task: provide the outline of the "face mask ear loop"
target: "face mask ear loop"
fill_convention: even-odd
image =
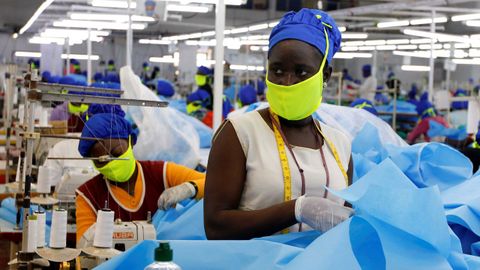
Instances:
[[[323,72],[323,70],[325,66],[326,60],[328,56],[329,50],[329,40],[328,35],[325,27],[324,29],[324,33],[326,41],[326,47],[324,59],[323,58],[322,63],[320,67],[320,72],[324,73]]]

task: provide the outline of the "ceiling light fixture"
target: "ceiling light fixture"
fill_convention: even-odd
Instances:
[[[429,66],[411,65],[402,65],[401,68],[401,70],[406,71],[422,71],[427,72],[425,71],[430,71],[430,67]]]
[[[71,13],[70,15],[70,19],[77,20],[83,20],[106,21],[113,21],[128,22],[129,18],[130,17],[126,14],[118,14],[98,13]],[[153,22],[156,20],[152,17],[146,16],[132,15],[132,21],[139,22]]]
[[[430,18],[423,18],[421,19],[416,19],[410,20],[410,24],[413,25],[431,24],[432,23],[432,19]],[[448,19],[447,17],[437,17],[433,20],[435,24],[436,23],[445,23],[449,20]]]
[[[167,6],[167,11],[181,12],[198,13],[208,13],[209,11],[209,7],[205,6],[184,5],[174,5],[170,4],[168,5]]]
[[[453,16],[451,19],[451,20],[455,22],[456,21],[462,21],[473,20],[480,19],[480,13],[476,13],[474,14],[469,14]]]
[[[407,26],[409,25],[409,21],[407,20],[401,20],[397,21],[381,22],[377,24],[377,28],[387,28],[392,27]]]
[[[32,16],[27,22],[19,31],[18,33],[21,35],[22,34],[30,28],[36,20],[43,12],[46,9],[51,5],[54,0],[46,0],[41,4]]]
[[[120,8],[127,9],[128,7],[128,1],[116,0],[92,0],[90,4],[93,6],[98,7],[116,8]],[[136,7],[136,2],[132,1],[130,4],[130,8],[133,9],[137,8]]]

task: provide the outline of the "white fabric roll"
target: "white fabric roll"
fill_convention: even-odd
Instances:
[[[53,248],[65,248],[66,246],[67,223],[67,211],[62,209],[57,209],[59,210],[54,210],[52,214],[52,222],[50,236],[50,247]]]
[[[36,244],[38,248],[44,247],[45,245],[45,240],[46,220],[46,216],[45,212],[38,212],[34,213],[37,215],[37,225],[38,229],[37,236],[37,242]]]
[[[93,245],[96,247],[111,248],[113,243],[113,238],[114,216],[114,212],[110,210],[100,210],[97,214],[97,220],[95,226],[95,230],[94,241]]]

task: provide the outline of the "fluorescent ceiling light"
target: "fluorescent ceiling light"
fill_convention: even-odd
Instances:
[[[391,45],[405,44],[409,44],[410,42],[410,40],[408,39],[391,39],[393,40],[388,40],[387,39],[386,44]]]
[[[473,20],[480,19],[480,13],[475,13],[477,14],[469,14],[453,16],[451,19],[453,21],[462,21]]]
[[[342,47],[341,50],[344,51],[358,51],[358,47],[352,46],[344,46],[346,47]]]
[[[261,49],[261,47],[259,46],[251,46],[248,48],[252,51],[260,51]]]
[[[59,45],[63,45],[65,42],[65,38],[44,37],[33,37],[28,40],[28,42],[31,44],[50,44],[55,43]],[[72,41],[73,43],[73,40]]]
[[[401,68],[401,70],[406,71],[430,71],[430,67],[428,66],[412,65],[402,65]]]
[[[128,30],[128,23],[115,23],[111,22],[93,21],[68,20],[63,20],[61,21],[57,21],[53,23],[53,26],[58,27],[63,27],[82,28],[101,29],[124,30]],[[133,30],[142,30],[146,28],[146,24],[134,23],[131,26]]]
[[[22,57],[35,58],[39,58],[41,57],[41,53],[39,52],[20,51],[17,51],[14,53],[15,57]]]
[[[269,24],[269,28],[273,28],[277,25],[278,25],[279,22],[272,22],[270,23]]]
[[[236,28],[231,30],[231,34],[235,34],[244,33],[249,31],[249,28],[247,27],[243,27],[241,28]]]
[[[17,39],[18,37],[18,33],[14,33],[12,36],[13,39]]]
[[[459,42],[470,43],[470,38],[461,36],[447,34],[439,33],[433,33],[425,31],[416,30],[410,29],[407,29],[403,30],[403,34],[415,36],[426,37],[432,39],[437,39],[441,42],[451,41],[454,42]]]
[[[179,2],[182,4],[198,3],[207,4],[217,4],[218,2],[218,0],[180,0]],[[242,0],[226,0],[224,1],[225,5],[241,5],[246,4],[246,1]]]
[[[392,27],[407,26],[409,25],[409,21],[407,20],[399,20],[399,21],[381,22],[377,24],[377,28],[387,28]]]
[[[365,42],[363,41],[348,41],[341,44],[344,46],[360,46],[365,45]]]
[[[392,50],[392,51],[396,49],[396,45],[379,45],[381,46],[376,46],[376,49],[379,50]]]
[[[385,45],[386,43],[386,41],[384,40],[368,40],[363,43],[368,46],[379,45]]]
[[[343,39],[366,39],[368,36],[368,34],[364,33],[349,33],[348,32],[341,34],[342,38]]]
[[[424,50],[430,50],[432,47],[430,44],[421,44],[420,46],[419,44],[419,49]],[[433,45],[433,49],[438,50],[438,49],[442,49],[444,47],[440,44],[433,44]]]
[[[425,51],[421,52],[422,51],[413,51],[415,52],[409,51],[393,51],[393,53],[394,55],[405,56],[421,58],[430,58],[430,53]]]
[[[51,5],[54,0],[45,0],[38,8],[32,16],[23,27],[19,30],[19,34],[21,35],[22,34],[30,28],[36,20],[43,12],[46,9]]]
[[[410,20],[410,24],[413,25],[431,24],[432,23],[432,19],[430,18],[421,18],[423,19],[418,19]],[[449,20],[448,19],[447,17],[437,17],[433,20],[435,24],[436,23],[445,23]]]
[[[122,8],[127,9],[128,7],[128,1],[120,0],[92,0],[91,3],[92,6],[100,7],[117,8]],[[132,1],[130,5],[131,10],[136,8],[136,2],[134,1]]]
[[[473,59],[452,59],[453,63],[458,64],[475,65],[480,65],[480,58],[475,58]]]
[[[62,54],[61,57],[63,59],[68,59],[66,58],[81,60],[88,60],[88,55],[82,54]],[[97,55],[91,55],[90,58],[91,60],[96,61],[100,59],[101,58]]]
[[[144,44],[161,45],[169,45],[174,43],[174,41],[166,40],[162,40],[144,39],[140,39],[139,42],[140,44]]]
[[[428,44],[426,43],[430,44],[431,43],[431,39],[428,39],[425,38],[421,39],[411,39],[410,42],[412,44]],[[436,41],[437,40],[434,40],[434,44]]]
[[[468,26],[475,27],[480,27],[480,20],[468,20],[470,21],[466,21],[466,25]]]
[[[215,36],[216,34],[216,32],[214,31],[207,31],[209,32],[205,32],[201,33],[201,37],[206,37]]]
[[[340,32],[345,32],[347,30],[345,26],[339,26],[338,28]]]
[[[173,58],[175,57],[169,56],[166,56],[162,57],[151,57],[149,58],[149,62],[158,63],[175,63],[176,59]]]
[[[476,49],[470,49],[469,52],[469,57],[480,57],[480,50]]]
[[[415,50],[419,47],[416,45],[398,45],[397,48],[399,50]]]
[[[240,42],[242,46],[243,45],[258,45],[260,46],[269,45],[269,41],[267,40],[245,40]]]
[[[361,46],[357,48],[359,49],[357,50],[362,51],[371,51],[375,50],[375,46]]]
[[[174,5],[171,4],[167,5],[167,11],[181,12],[200,13],[207,13],[209,12],[209,8],[207,6],[203,6],[185,5]]]
[[[253,25],[248,27],[249,32],[250,31],[254,31],[268,29],[269,26],[268,23],[264,23],[264,24]]]
[[[62,36],[83,35],[88,36],[88,30],[67,29],[57,28],[46,28],[43,33],[54,35]],[[90,30],[90,34],[96,36],[107,36],[111,33],[108,31]]]
[[[120,14],[98,13],[71,13],[70,18],[74,20],[86,20],[107,21],[113,21],[128,22],[130,17],[126,14]],[[153,22],[156,20],[152,17],[135,15],[132,15],[132,21],[143,22]]]
[[[372,58],[372,54],[370,53],[359,53],[343,52],[339,52],[335,54],[333,58],[340,59],[345,59],[362,58]]]

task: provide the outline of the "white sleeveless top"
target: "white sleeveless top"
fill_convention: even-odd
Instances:
[[[240,210],[258,210],[282,203],[284,199],[284,180],[277,145],[273,131],[257,111],[253,111],[230,119],[246,157],[246,180],[239,207]],[[304,170],[306,196],[324,197],[326,181],[326,173],[322,163],[322,158],[319,150],[297,146],[293,146],[293,151],[301,168]],[[321,128],[326,137],[334,144],[344,169],[347,170],[351,153],[351,144],[347,137],[340,131],[321,123]],[[331,151],[326,142],[322,146],[330,176],[330,189],[339,190],[346,187],[346,181]],[[289,151],[286,151],[290,167],[292,192],[292,199],[298,198],[301,194],[301,176]],[[343,205],[345,201],[328,192],[328,199]],[[290,231],[298,231],[298,224],[290,227]]]

